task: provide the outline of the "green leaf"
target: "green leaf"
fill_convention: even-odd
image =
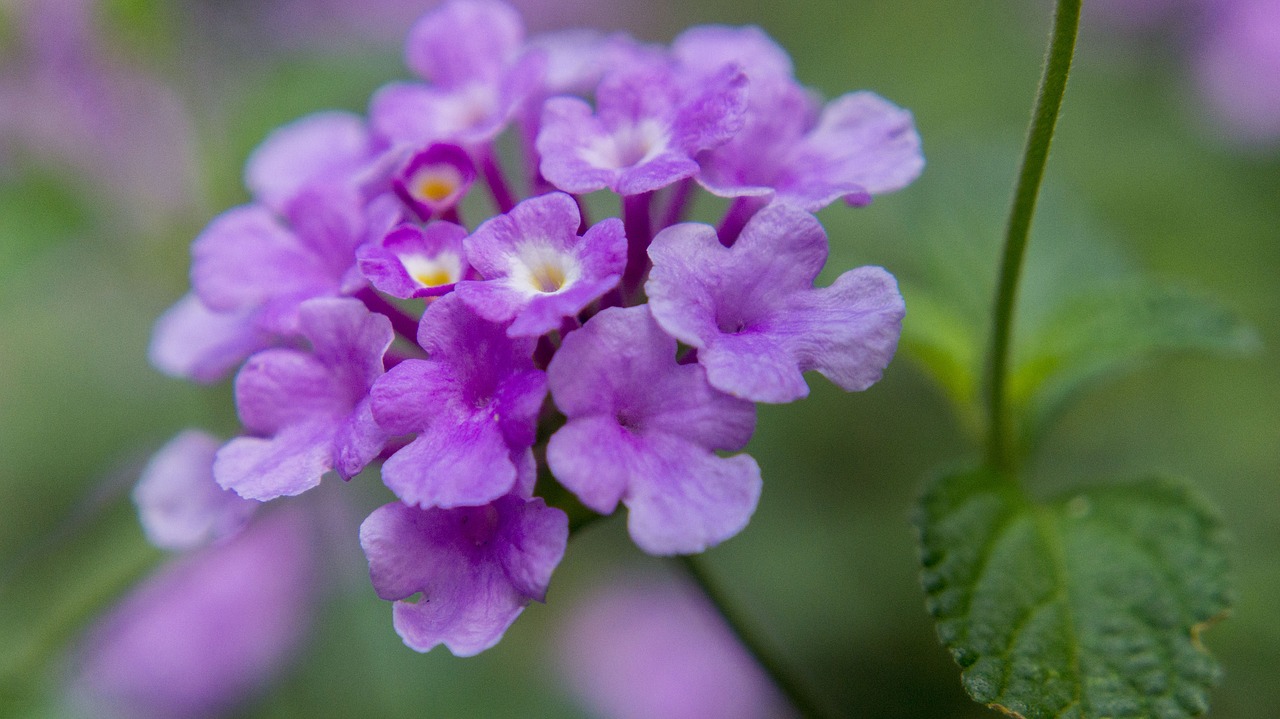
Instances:
[[[1238,355],[1256,350],[1261,345],[1257,333],[1229,309],[1215,301],[1169,285],[1146,280],[1134,279],[1112,283],[1066,299],[1025,341],[1018,342],[1010,385],[1010,399],[1017,415],[1024,420],[1024,436],[1033,441],[1071,398],[1090,383],[1109,374],[1132,367],[1163,353],[1193,351]]]
[[[940,639],[961,667],[964,687],[975,701],[1024,719],[1180,719],[1203,714],[1220,669],[1199,642],[1200,631],[1227,611],[1230,602],[1223,532],[1215,513],[1184,484],[1162,479],[1095,487],[1046,504],[1030,501],[1011,478],[984,470],[943,476],[926,491],[915,516],[921,538],[922,581]]]

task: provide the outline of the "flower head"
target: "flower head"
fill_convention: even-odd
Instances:
[[[417,298],[437,296],[448,292],[470,272],[463,253],[463,239],[467,234],[466,228],[451,223],[438,221],[421,228],[415,225],[401,225],[388,234],[381,242],[364,245],[357,253],[360,269],[376,288],[394,297],[403,298]]]

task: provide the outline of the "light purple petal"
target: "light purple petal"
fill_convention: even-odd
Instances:
[[[478,81],[496,81],[515,58],[523,42],[524,30],[519,14],[507,4],[493,0],[451,0],[424,16],[410,31],[406,44],[406,63],[414,72],[442,87],[456,88]]]
[[[376,421],[371,411],[371,400],[365,397],[339,427],[333,442],[334,454],[332,462],[334,467],[344,479],[349,479],[360,473],[367,465],[378,457],[385,446],[389,436]]]
[[[709,25],[690,28],[681,33],[672,43],[672,54],[685,66],[705,76],[710,76],[720,71],[727,65],[735,64],[743,68],[754,84],[792,79],[793,68],[789,55],[761,29],[753,26],[733,27]]]
[[[315,183],[353,181],[358,169],[372,157],[372,147],[368,131],[359,116],[343,112],[323,112],[308,116],[275,130],[253,153],[246,163],[245,184],[256,199],[277,212],[283,213],[286,206],[306,187]]]
[[[717,612],[697,590],[660,577],[610,577],[569,610],[557,633],[562,678],[580,699],[589,716],[618,719],[792,719],[793,715],[776,689]]]
[[[442,417],[418,433],[418,437],[385,461],[382,468],[382,477],[385,484],[406,504],[425,508],[468,506],[486,503],[511,491],[516,481],[517,473],[511,458],[511,450],[504,438],[499,424],[493,416]]]
[[[864,91],[847,94],[829,103],[824,109],[818,124],[804,139],[792,158],[778,185],[779,196],[807,210],[819,209],[833,199],[815,195],[803,198],[799,191],[808,183],[822,181],[833,184],[848,184],[861,187],[870,194],[880,194],[901,189],[917,178],[924,166],[920,138],[915,129],[911,113],[896,106],[873,93]]]
[[[360,531],[361,544],[370,562],[370,577],[379,597],[396,601],[393,620],[397,631],[411,648],[425,652],[442,643],[458,656],[470,656],[493,646],[528,603],[543,598],[553,570],[562,558],[568,535],[567,517],[559,510],[547,508],[541,500],[506,496],[486,506],[420,510],[395,502],[377,509],[365,520]],[[421,593],[416,602],[402,601]]]
[[[905,305],[894,278],[882,268],[869,266],[854,269],[841,275],[832,286],[805,295],[804,304],[796,313],[806,325],[794,350],[802,369],[815,369],[848,392],[865,390],[879,380],[895,352],[905,311]]]
[[[214,474],[221,487],[234,491],[242,497],[262,501],[299,494],[318,485],[324,473],[333,467],[332,445],[336,428],[329,423],[292,424],[270,438],[242,437],[231,440],[217,454],[214,464]]]
[[[598,314],[584,327],[568,335],[548,368],[548,381],[557,405],[569,418],[602,415],[625,418],[634,428],[669,432],[711,449],[735,451],[746,445],[754,429],[755,416],[752,404],[719,392],[708,385],[704,371],[697,365],[675,365],[676,341],[663,332],[645,309],[607,309]]]
[[[609,147],[612,141],[610,135],[595,117],[592,108],[582,99],[570,97],[556,97],[545,101],[536,146],[541,157],[540,172],[552,185],[566,192],[583,194],[609,187],[619,173],[619,168],[602,161],[590,161],[586,158],[598,159],[592,151],[596,147]]]
[[[547,463],[558,481],[573,493],[587,507],[600,514],[610,515],[622,499],[632,478],[631,468],[618,461],[620,449],[626,449],[629,436],[614,418],[600,415],[590,415],[569,422],[558,430],[549,440],[547,448]]]
[[[192,284],[195,291],[209,309],[220,312],[232,312],[254,309],[273,299],[296,296],[305,297],[336,291],[337,283],[322,261],[264,207],[246,206],[230,210],[215,218],[193,243]]]
[[[144,531],[152,544],[165,549],[188,550],[236,535],[246,524],[258,505],[219,487],[213,476],[214,455],[222,444],[216,437],[197,430],[186,430],[172,439],[151,457],[132,493]]]
[[[388,317],[369,311],[360,301],[344,298],[316,298],[303,303],[300,308],[301,330],[311,343],[313,356],[326,367],[334,379],[336,394],[345,399],[344,409],[348,410],[364,398],[375,379],[383,373],[383,357],[395,337]]]
[[[208,383],[220,381],[245,358],[273,343],[271,335],[258,327],[253,311],[220,313],[209,310],[195,294],[188,294],[161,316],[156,323],[148,353],[153,366],[168,375]]]
[[[340,417],[348,408],[328,368],[313,355],[295,350],[270,349],[252,356],[238,374],[236,380],[236,404],[241,421],[250,432],[270,435],[290,425],[305,422],[312,418]]]

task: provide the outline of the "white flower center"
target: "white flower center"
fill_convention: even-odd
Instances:
[[[456,283],[461,279],[462,271],[462,260],[455,252],[442,252],[434,257],[418,254],[400,255],[400,260],[410,277],[422,287],[436,287]]]
[[[664,123],[648,118],[636,124],[623,127],[609,135],[592,140],[579,151],[581,159],[598,168],[619,170],[648,162],[666,150],[670,140],[668,130]]]
[[[543,244],[531,243],[522,244],[512,256],[509,277],[511,285],[526,295],[555,294],[573,285],[581,276],[581,267],[576,257]]]

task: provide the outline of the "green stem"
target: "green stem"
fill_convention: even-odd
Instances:
[[[821,719],[831,715],[820,707],[809,695],[797,677],[770,651],[766,648],[758,636],[749,630],[744,617],[735,610],[719,587],[712,579],[695,556],[680,555],[676,558],[723,618],[742,644],[765,671],[804,719]]]
[[[1018,287],[1030,229],[1042,180],[1072,61],[1079,22],[1081,0],[1058,0],[1052,35],[1007,226],[998,287],[995,302],[995,319],[990,347],[987,406],[989,414],[988,463],[995,468],[1011,471],[1016,463],[1010,429],[1010,414],[1006,389],[1011,338]]]

